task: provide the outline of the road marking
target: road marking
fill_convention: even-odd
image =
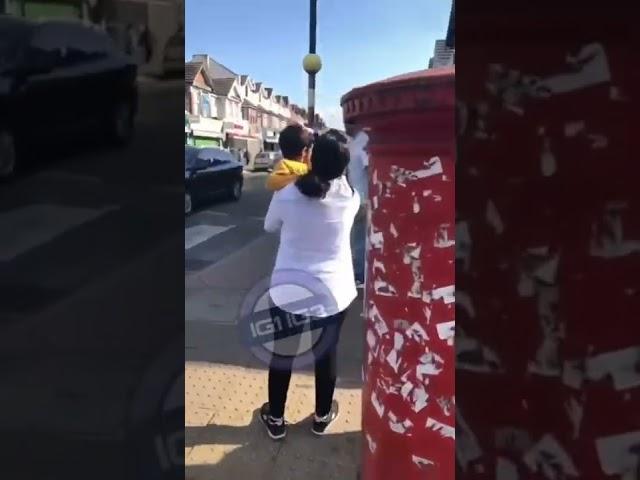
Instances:
[[[0,261],[9,261],[26,252],[51,241],[71,229],[93,220],[118,207],[114,206],[98,209],[93,209],[47,204],[33,204],[6,212],[0,214],[0,238]]]
[[[189,227],[185,229],[185,250],[190,249],[199,244],[236,226],[233,225],[227,226],[196,225],[195,226]]]
[[[200,214],[207,214],[217,216],[229,216],[229,214],[225,212],[221,212],[205,210],[201,212],[197,212]]]

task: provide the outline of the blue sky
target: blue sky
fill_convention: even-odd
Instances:
[[[451,0],[318,0],[317,52],[322,57],[323,67],[317,78],[316,108],[331,126],[342,127],[342,121],[339,103],[340,97],[354,87],[406,72],[426,68],[436,39],[445,37]],[[309,0],[185,0],[186,40],[185,53],[187,60],[195,53],[206,53],[239,74],[247,74],[273,88],[279,94],[288,95],[293,102],[305,107],[307,102],[307,76],[302,69],[302,59],[308,51]]]

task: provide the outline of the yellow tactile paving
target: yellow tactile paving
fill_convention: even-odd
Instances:
[[[296,372],[292,378],[285,417],[290,424],[287,437],[284,441],[274,442],[268,438],[257,416],[257,410],[267,397],[266,388],[267,376],[265,370],[201,363],[187,363],[186,368],[186,478],[191,479],[232,479],[236,476],[248,480],[288,479],[295,480],[334,479],[347,480],[356,478],[360,449],[360,389],[340,388],[336,390],[336,398],[340,405],[340,416],[329,434],[319,438],[310,433],[310,416],[314,406],[314,381],[312,375]]]

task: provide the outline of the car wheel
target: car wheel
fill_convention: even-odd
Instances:
[[[243,185],[241,180],[236,180],[233,185],[230,192],[230,196],[232,200],[236,201],[240,200],[240,199],[242,195],[242,189]]]
[[[13,175],[15,172],[17,161],[17,154],[14,136],[9,130],[0,129],[0,178],[7,178]]]
[[[111,139],[113,143],[120,146],[125,145],[130,141],[133,135],[134,125],[134,116],[133,109],[131,104],[123,101],[118,103],[111,112],[111,116],[109,120],[109,128]]]
[[[185,215],[188,215],[192,213],[193,206],[192,203],[192,198],[190,193],[186,192],[185,193]]]

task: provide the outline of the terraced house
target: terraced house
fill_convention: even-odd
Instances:
[[[220,144],[225,147],[238,152],[248,152],[249,165],[260,151],[277,151],[279,132],[290,122],[307,123],[306,110],[290,102],[289,96],[276,93],[272,87],[267,86],[245,74],[238,74],[206,54],[197,54],[185,65],[185,108],[193,134],[193,143],[202,145]],[[221,131],[211,132],[214,125]],[[318,115],[316,120],[323,124]],[[203,129],[206,124],[211,128]]]

